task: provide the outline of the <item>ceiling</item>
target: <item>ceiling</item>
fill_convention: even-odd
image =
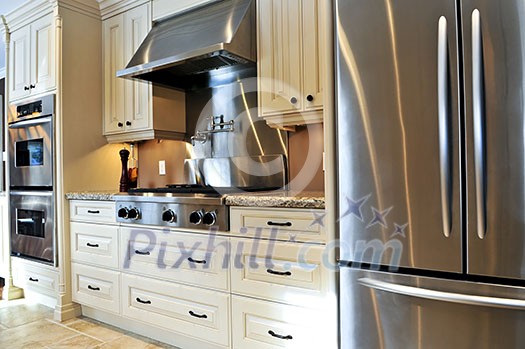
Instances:
[[[6,1],[0,1],[0,15],[3,15],[9,12],[17,7],[23,3],[28,0],[10,0]],[[4,38],[0,39],[0,69],[5,67],[5,44],[3,39]]]

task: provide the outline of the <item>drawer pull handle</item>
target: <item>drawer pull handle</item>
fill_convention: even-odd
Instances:
[[[147,304],[151,304],[151,301],[147,300],[146,301],[142,300],[138,297],[137,296],[136,300],[138,303]]]
[[[148,251],[142,252],[144,251],[135,250],[135,253],[141,255],[150,255],[150,252]]]
[[[87,212],[90,214],[100,214],[100,211],[98,210],[88,210]]]
[[[278,271],[275,271],[271,269],[267,269],[267,273],[275,275],[284,276],[290,276],[293,274],[289,271],[282,272]]]
[[[95,291],[100,291],[100,288],[98,287],[94,287],[90,285],[89,285],[86,287],[90,290]]]
[[[267,224],[269,226],[276,226],[287,227],[291,227],[292,225],[292,223],[290,222],[278,222],[268,221]]]
[[[31,277],[29,277],[28,280],[32,282],[39,282],[39,279],[35,279]]]
[[[99,244],[95,244],[87,243],[85,244],[89,247],[98,248],[99,246]]]
[[[273,337],[280,339],[287,340],[291,340],[294,338],[290,335],[285,335],[287,336],[281,335],[280,335],[271,330],[269,330],[268,333],[269,334]]]
[[[206,264],[208,262],[205,260],[196,260],[191,257],[188,257],[187,260],[192,263],[202,264]]]
[[[189,313],[191,316],[202,319],[206,319],[207,317],[207,315],[205,314],[199,315],[201,314],[196,314],[196,313],[190,310]]]

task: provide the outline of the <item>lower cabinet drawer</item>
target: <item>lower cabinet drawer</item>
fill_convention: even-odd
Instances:
[[[167,235],[165,231],[121,227],[120,232],[120,254],[122,261],[122,272],[137,273],[166,280],[227,291],[229,287],[229,244],[228,239],[209,234],[209,235],[186,233],[171,231]]]
[[[70,219],[73,221],[97,222],[116,223],[115,212],[116,211],[114,202],[82,200],[71,200],[70,203]]]
[[[154,280],[122,273],[122,299],[123,303],[122,312],[127,317],[189,336],[223,346],[229,346],[230,294],[218,292],[172,283]]]
[[[264,349],[287,348],[316,348],[331,349],[330,341],[324,335],[328,332],[322,327],[328,321],[323,321],[323,314],[317,311],[300,307],[284,305],[237,296],[232,296],[232,316],[233,348],[238,349]]]
[[[260,238],[266,238],[294,242],[313,242],[322,243],[327,241],[327,236],[324,226],[324,221],[325,211],[321,209],[305,209],[289,208],[291,209],[279,208],[243,207],[236,207],[232,206],[230,209],[230,230],[232,234]]]
[[[72,263],[72,297],[75,302],[95,308],[115,313],[119,313],[120,308],[119,295],[120,297],[119,286],[119,279],[120,273],[118,272],[88,266],[76,263]]]
[[[83,223],[71,222],[70,226],[71,244],[71,257],[73,261],[84,262],[110,268],[118,268],[118,226],[101,225]]]
[[[323,246],[311,244],[286,243],[282,242],[231,238],[232,247],[231,266],[231,288],[233,293],[240,294],[297,305],[322,308],[326,307],[326,298],[329,286],[329,270],[322,262],[322,257],[325,250]]]
[[[12,267],[13,271],[13,282],[15,286],[25,289],[30,289],[36,292],[52,296],[56,296],[58,293],[59,276],[58,271],[45,268],[45,266],[40,267],[32,264],[33,263],[22,261],[17,261],[17,259],[13,259],[13,263]]]

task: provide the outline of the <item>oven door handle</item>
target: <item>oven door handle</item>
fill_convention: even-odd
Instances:
[[[19,218],[18,217],[17,222],[22,223],[36,223],[34,218]],[[42,218],[42,224],[45,224],[45,218]]]
[[[10,191],[10,195],[13,196],[52,196],[54,192],[50,191],[22,191],[18,190],[16,191]]]
[[[47,116],[45,117],[41,117],[32,119],[24,120],[17,121],[9,124],[8,127],[11,129],[24,128],[30,126],[34,126],[52,122],[51,116]]]

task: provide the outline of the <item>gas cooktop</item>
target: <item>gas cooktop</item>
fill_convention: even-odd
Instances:
[[[125,194],[115,195],[117,215],[117,221],[124,223],[179,228],[204,229],[216,229],[225,231],[229,229],[229,218],[227,208],[224,203],[225,194],[233,193],[263,191],[275,190],[281,188],[255,187],[229,188],[194,185],[170,185],[160,188],[143,188],[131,189]]]

